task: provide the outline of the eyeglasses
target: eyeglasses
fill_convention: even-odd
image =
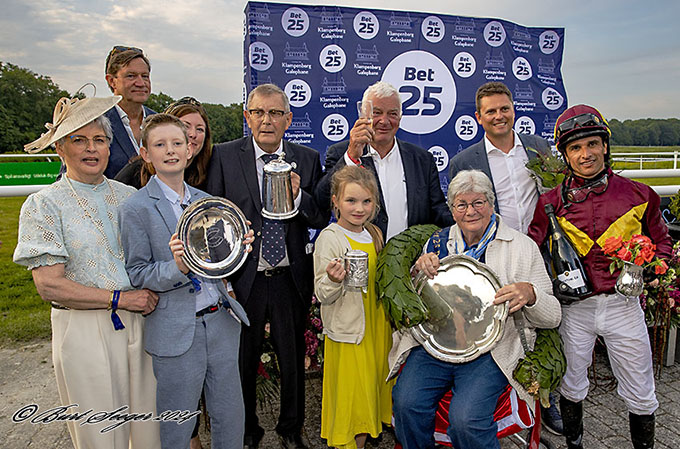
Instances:
[[[573,188],[568,187],[574,179],[570,177],[566,185],[566,199],[572,203],[581,203],[585,201],[591,193],[598,195],[604,193],[608,186],[608,176],[606,174],[597,180],[581,186]]]
[[[453,206],[456,211],[460,213],[465,213],[470,205],[471,206],[472,206],[474,210],[478,211],[482,209],[487,202],[487,200],[476,200],[475,202],[469,203],[464,202],[458,203]]]
[[[109,64],[112,58],[117,54],[127,51],[132,51],[137,54],[143,55],[143,51],[137,47],[119,46],[114,46],[108,55],[106,59],[106,68],[108,73]]]
[[[570,118],[566,120],[557,127],[556,134],[557,141],[564,133],[569,132],[578,128],[589,127],[606,127],[606,125],[601,118],[594,114],[590,113],[584,113]]]
[[[275,121],[281,119],[287,112],[282,110],[276,109],[272,109],[268,111],[261,109],[250,109],[247,110],[251,117],[260,120],[264,118],[265,114],[268,114],[271,119]]]
[[[73,146],[80,150],[84,150],[89,148],[89,142],[92,142],[92,146],[97,149],[102,149],[108,147],[109,141],[110,139],[106,136],[95,136],[91,139],[85,136],[79,135],[73,135],[68,137],[69,138]]]

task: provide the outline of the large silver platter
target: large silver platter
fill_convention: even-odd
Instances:
[[[502,334],[508,312],[507,302],[496,306],[493,302],[496,292],[501,286],[497,276],[488,266],[464,255],[451,255],[442,259],[440,268],[434,278],[430,280],[423,272],[419,273],[414,280],[414,286],[431,314],[429,320],[411,328],[412,334],[433,357],[444,361],[456,363],[468,362],[491,350]]]
[[[243,241],[249,230],[245,217],[241,210],[232,202],[223,198],[215,197],[206,197],[194,202],[184,210],[178,222],[176,230],[180,239],[184,242],[185,248],[184,262],[191,271],[202,276],[215,279],[227,277],[241,267],[248,255],[248,245],[243,245]]]

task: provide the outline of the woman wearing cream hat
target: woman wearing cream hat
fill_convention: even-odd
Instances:
[[[143,351],[143,315],[151,313],[156,307],[158,296],[149,290],[133,290],[126,273],[118,226],[118,206],[136,190],[103,176],[108,161],[111,126],[104,113],[121,100],[120,96],[106,98],[60,99],[54,110],[53,122],[46,125],[48,131],[24,148],[28,152],[37,152],[53,144],[66,167],[66,173],[52,185],[28,197],[21,209],[18,243],[13,261],[30,269],[38,292],[43,299],[51,303],[52,351],[59,395],[66,414],[85,414],[78,419],[68,420],[67,425],[75,448],[143,449],[160,447],[158,424],[151,420],[155,415],[155,383],[150,356]],[[125,414],[140,414],[135,419],[123,424]],[[120,417],[112,418],[99,412],[115,412]]]

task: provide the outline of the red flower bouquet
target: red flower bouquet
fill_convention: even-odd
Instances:
[[[629,240],[625,241],[620,237],[611,237],[606,240],[603,249],[604,253],[609,256],[612,261],[610,265],[610,274],[623,268],[625,262],[633,263],[644,268],[649,268],[653,267],[655,274],[660,275],[664,274],[668,268],[668,266],[665,261],[654,257],[656,248],[649,237],[637,234],[632,236]]]

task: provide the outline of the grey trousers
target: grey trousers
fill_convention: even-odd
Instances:
[[[162,415],[164,411],[195,411],[201,392],[205,390],[206,406],[210,417],[211,429],[211,448],[216,449],[241,449],[243,445],[244,423],[244,407],[239,372],[238,359],[241,324],[235,320],[229,312],[222,307],[216,312],[197,318],[193,341],[189,350],[180,356],[172,357],[153,356],[153,367],[157,382],[157,414]],[[196,417],[179,424],[175,421],[162,421],[160,427],[162,449],[188,449]]]

